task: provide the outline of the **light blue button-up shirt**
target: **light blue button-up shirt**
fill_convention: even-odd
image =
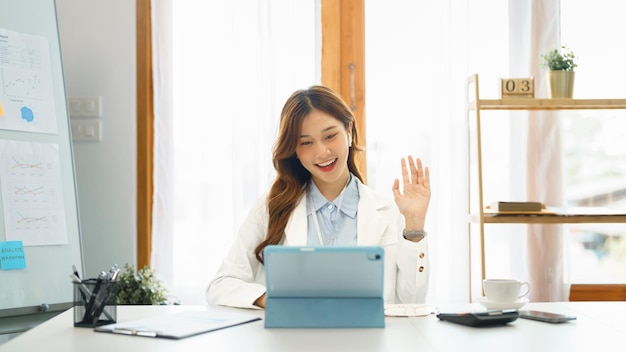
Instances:
[[[350,181],[342,194],[332,201],[327,200],[321,193],[313,181],[307,191],[307,219],[308,225],[307,246],[353,246],[357,245],[357,224],[356,217],[358,206],[359,197],[358,186],[354,176],[351,174]],[[321,233],[322,239],[324,243],[320,244],[316,227],[314,223],[313,216],[317,216]],[[309,197],[312,197],[315,213],[310,208],[310,204]],[[340,211],[337,215],[337,208],[340,203]]]

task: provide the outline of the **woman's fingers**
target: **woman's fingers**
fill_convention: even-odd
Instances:
[[[404,158],[401,159],[402,170],[403,180],[405,184],[409,184],[413,183],[416,184],[424,184],[425,180],[425,172],[420,158],[413,159],[412,155],[408,155],[406,159]],[[407,160],[408,158],[408,168],[407,165]]]
[[[415,190],[423,189],[430,190],[430,182],[429,167],[424,167],[420,158],[415,158],[411,155],[409,155],[405,158],[401,158],[402,183],[404,192],[410,189]],[[396,196],[400,196],[405,192],[400,193],[400,183],[398,179],[395,179],[392,189]]]

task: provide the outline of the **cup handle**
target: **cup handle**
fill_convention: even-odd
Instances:
[[[529,294],[530,290],[530,284],[527,282],[522,282],[520,291],[523,292],[517,297],[520,298],[521,298]]]

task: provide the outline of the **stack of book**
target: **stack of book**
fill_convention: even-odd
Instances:
[[[540,212],[546,207],[540,202],[514,202],[502,201],[492,202],[488,208],[490,211],[497,212],[517,212],[515,213],[524,212]]]

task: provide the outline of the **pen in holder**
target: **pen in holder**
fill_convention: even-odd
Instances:
[[[116,323],[117,307],[116,302],[117,298],[116,281],[101,276],[97,279],[90,279],[73,282],[74,288],[74,327],[94,327],[107,324]]]

